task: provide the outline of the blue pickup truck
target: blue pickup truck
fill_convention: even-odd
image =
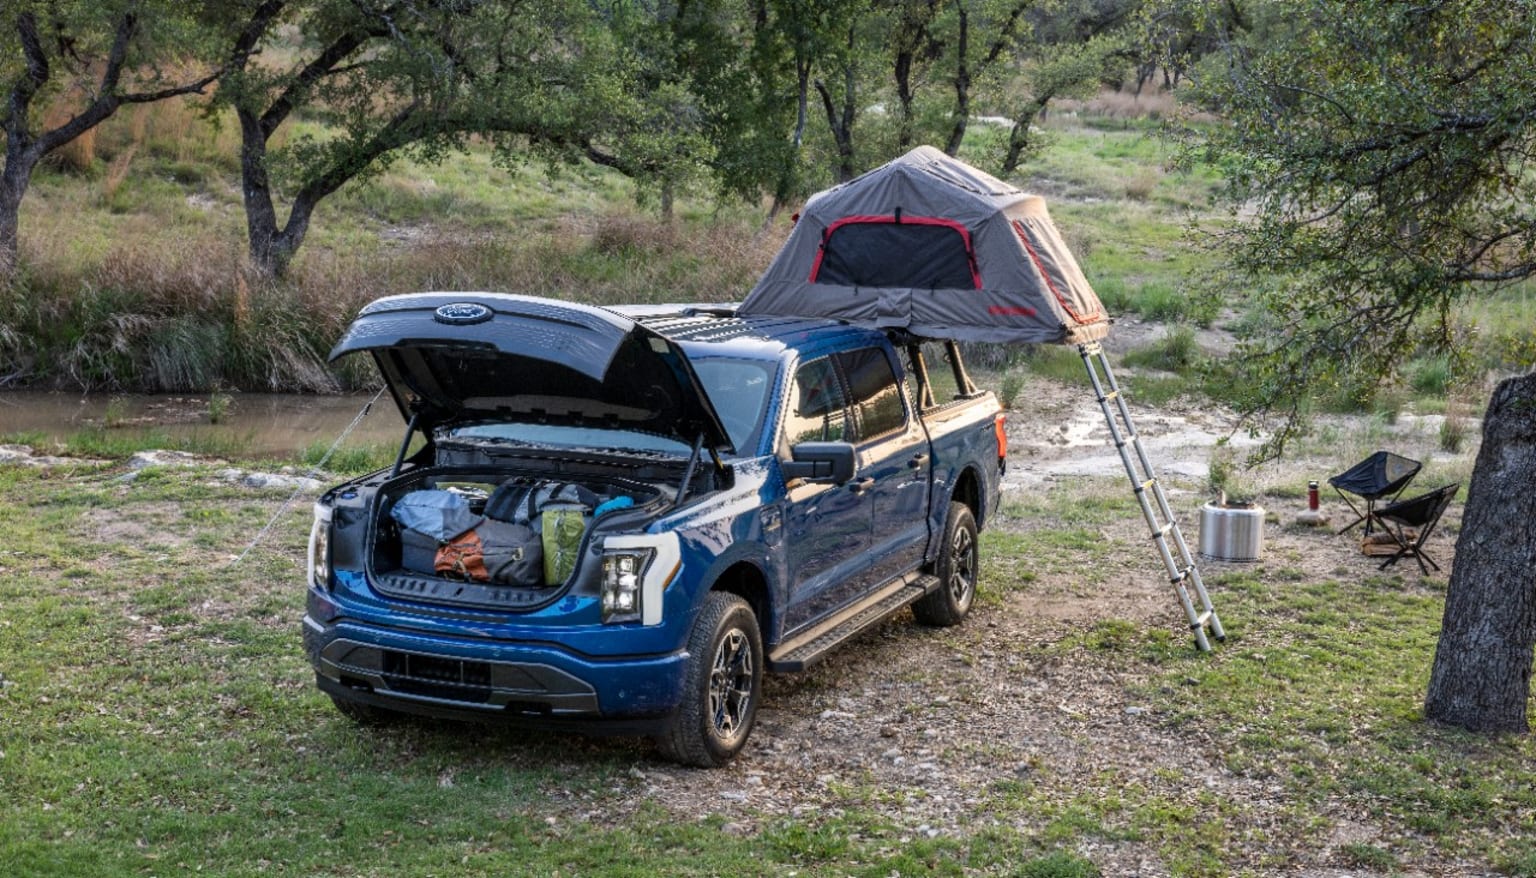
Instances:
[[[603,308],[508,294],[424,293],[383,298],[364,308],[331,355],[370,352],[409,426],[395,466],[331,488],[315,504],[303,640],[319,686],[345,715],[371,723],[406,713],[473,719],[503,719],[653,736],[665,757],[701,767],[725,764],[745,746],[762,696],[763,673],[800,671],[864,629],[909,606],[920,623],[943,626],[961,622],[974,601],[978,566],[977,531],[996,512],[1006,441],[998,403],[967,376],[957,348],[822,319],[739,317],[730,308],[670,306]],[[416,530],[421,507],[449,506],[459,525],[507,518],[476,547],[496,573],[463,559],[463,536]],[[544,564],[503,563],[542,550]]]

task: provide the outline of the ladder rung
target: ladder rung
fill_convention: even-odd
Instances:
[[[1210,651],[1205,632],[1208,626],[1217,639],[1225,639],[1220,623],[1200,581],[1196,566],[1189,554],[1176,522],[1170,519],[1159,525],[1159,517],[1172,519],[1169,506],[1145,453],[1120,389],[1115,381],[1108,357],[1097,343],[1085,343],[1078,347],[1110,431],[1111,442],[1120,454],[1137,497],[1169,576],[1169,581],[1176,589],[1194,632],[1196,644],[1202,651]],[[1197,614],[1184,584],[1191,579],[1205,609]],[[1125,449],[1128,444],[1136,448],[1146,477],[1144,481]],[[1174,534],[1179,555],[1177,562],[1168,546],[1167,535]],[[1159,502],[1154,506],[1144,496],[1149,489]],[[1118,414],[1107,404],[1112,400],[1118,402]],[[1100,369],[1105,380],[1100,382]]]

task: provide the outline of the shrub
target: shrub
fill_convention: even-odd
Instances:
[[[1004,374],[1000,385],[999,400],[1004,409],[1013,409],[1016,400],[1024,385],[1024,377],[1017,372],[1011,371]]]
[[[1427,395],[1442,396],[1447,392],[1453,380],[1452,368],[1448,357],[1441,356],[1412,360],[1408,367],[1409,384],[1417,392]]]
[[[1134,201],[1146,201],[1157,187],[1160,178],[1157,172],[1151,169],[1142,169],[1125,182],[1125,196]]]
[[[1132,350],[1126,354],[1124,362],[1128,366],[1181,373],[1186,373],[1201,365],[1204,358],[1193,329],[1184,325],[1177,325],[1169,328],[1162,338],[1150,345]]]

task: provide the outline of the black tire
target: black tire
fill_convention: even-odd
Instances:
[[[657,738],[658,748],[668,760],[699,767],[718,767],[728,763],[743,749],[753,726],[762,691],[763,651],[757,620],[750,606],[741,597],[723,592],[710,593],[688,639],[689,656],[684,684],[684,699],[666,732]]]
[[[332,703],[339,712],[357,724],[365,726],[382,726],[400,721],[405,715],[396,711],[331,695]]]
[[[913,613],[919,623],[936,627],[949,627],[960,623],[969,612],[975,597],[978,571],[978,545],[975,518],[968,506],[958,502],[950,502],[940,556],[928,571],[940,578],[941,586],[912,605]]]

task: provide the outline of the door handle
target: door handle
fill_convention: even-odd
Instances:
[[[930,456],[926,453],[921,453],[912,457],[908,462],[909,468],[916,469],[921,469],[927,462]]]
[[[860,494],[869,489],[874,484],[875,479],[871,477],[866,477],[849,482],[849,488],[853,493]]]

